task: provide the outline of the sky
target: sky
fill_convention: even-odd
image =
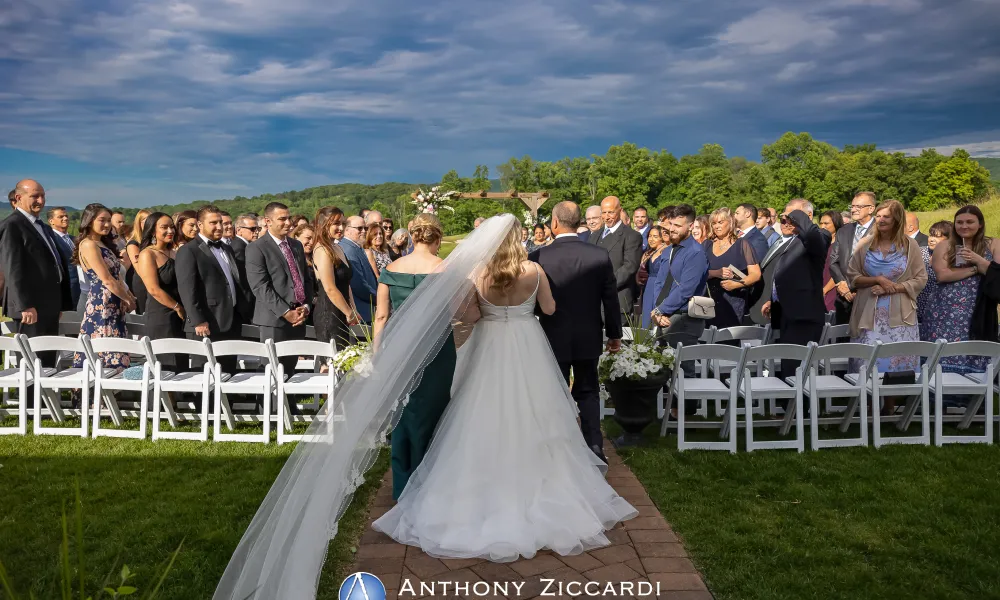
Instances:
[[[479,163],[495,168],[513,155],[545,160],[605,153],[609,146],[627,141],[680,155],[697,151],[705,143],[721,143],[729,155],[759,160],[760,148],[787,131],[806,131],[837,146],[865,143],[912,152],[931,145],[946,153],[961,146],[977,157],[1000,155],[1000,0],[697,1],[427,0],[406,3],[375,0],[5,0],[0,21],[0,184],[31,176],[45,184],[50,202],[79,207],[91,202],[135,206],[254,195],[340,182],[436,181],[451,168],[468,177]]]

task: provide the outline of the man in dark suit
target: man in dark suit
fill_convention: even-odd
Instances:
[[[207,337],[212,340],[240,339],[243,325],[249,315],[248,310],[249,301],[245,283],[240,275],[232,248],[221,240],[223,228],[221,214],[217,207],[208,205],[201,208],[198,213],[199,234],[178,250],[175,260],[179,293],[186,315],[184,329],[188,339],[199,339]],[[237,356],[219,358],[225,372],[236,372]],[[191,367],[200,371],[205,360],[192,356]]]
[[[3,313],[14,321],[11,329],[28,337],[58,335],[60,313],[73,309],[69,275],[70,266],[59,250],[59,242],[51,228],[40,218],[45,205],[45,189],[35,180],[24,180],[15,185],[13,211],[0,225],[0,270],[5,275],[2,303]],[[56,355],[45,351],[40,357],[44,366],[54,366]]]
[[[600,206],[595,205],[587,208],[585,214],[585,224],[587,231],[578,233],[579,238],[586,243],[603,228],[603,222],[601,216],[601,210]]]
[[[768,250],[769,246],[767,239],[761,231],[757,229],[756,224],[758,214],[756,207],[748,203],[742,203],[735,210],[733,214],[737,229],[737,237],[741,239],[746,239],[750,245],[758,264],[762,261]]]
[[[644,206],[640,206],[633,211],[632,220],[632,228],[642,236],[642,248],[644,252],[648,249],[648,233],[650,229],[650,225],[648,215],[648,211]]]
[[[66,209],[62,207],[52,207],[46,213],[46,219],[53,231],[55,239],[59,242],[58,247],[66,263],[69,267],[69,277],[72,302],[74,307],[78,306],[79,299],[81,295],[81,288],[77,270],[71,261],[75,248],[75,240],[68,233],[69,218]]]
[[[805,345],[809,342],[819,342],[825,321],[825,308],[822,276],[829,243],[818,226],[814,224],[804,209],[811,208],[805,200],[797,199],[789,203],[780,217],[782,236],[791,237],[785,250],[778,259],[773,278],[770,300],[763,305],[762,314],[769,317],[779,331],[779,343]],[[782,360],[780,374],[782,378],[793,376],[798,365],[795,361]]]
[[[853,198],[851,206],[851,217],[854,222],[846,223],[838,231],[829,256],[831,278],[836,283],[837,295],[835,306],[837,324],[844,324],[849,322],[855,290],[851,289],[847,281],[848,265],[854,249],[861,240],[874,231],[873,227],[876,202],[875,194],[871,192],[860,192]]]
[[[237,261],[241,263],[245,263],[245,252],[248,244],[256,240],[261,230],[258,224],[258,218],[256,214],[248,213],[238,216],[234,226],[234,236],[230,243]]]
[[[347,219],[343,237],[338,245],[342,248],[352,269],[351,289],[358,314],[365,324],[371,324],[377,296],[377,279],[374,272],[362,247],[365,238],[367,227],[363,219],[359,216],[352,216]]]
[[[607,337],[607,349],[614,353],[620,349],[622,332],[614,268],[607,251],[580,241],[576,231],[580,221],[579,205],[565,200],[553,207],[551,229],[556,237],[551,244],[537,249],[528,258],[542,266],[549,280],[557,310],[550,316],[538,312],[541,326],[545,332],[565,380],[569,383],[571,369],[573,374],[572,395],[580,410],[581,428],[586,443],[597,456],[604,460],[599,391],[598,362],[604,346],[602,338]]]
[[[764,325],[770,322],[770,318],[762,315],[762,309],[765,304],[771,301],[771,297],[774,274],[779,258],[787,248],[792,236],[780,236],[776,242],[771,245],[760,266],[762,272],[760,293],[751,297],[751,306],[747,316],[753,324]]]
[[[309,301],[313,296],[312,282],[306,275],[306,257],[301,243],[287,236],[291,229],[290,213],[286,205],[274,201],[265,207],[264,214],[267,230],[246,248],[247,283],[256,300],[252,322],[260,328],[260,341],[272,339],[276,342],[300,339],[305,339],[305,322],[309,312]],[[290,375],[294,370],[298,358],[293,356],[281,359],[286,374]]]
[[[919,230],[919,219],[915,213],[908,211],[906,213],[906,231],[907,235],[916,241],[920,247],[928,247],[928,236]]]
[[[621,315],[632,315],[637,285],[635,278],[641,263],[642,251],[642,236],[621,221],[621,205],[618,197],[610,196],[603,199],[601,203],[601,211],[604,227],[596,232],[592,232],[588,242],[596,245],[608,251],[614,268],[619,301]]]

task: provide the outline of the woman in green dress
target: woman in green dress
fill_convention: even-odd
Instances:
[[[429,446],[435,429],[450,400],[456,361],[456,349],[454,336],[450,334],[435,358],[425,367],[420,385],[410,393],[409,399],[391,436],[391,461],[394,499],[398,500],[410,476],[420,463]],[[376,315],[374,322],[374,340],[377,348],[378,339],[388,320],[391,312],[397,310],[424,279],[438,268],[443,260],[436,255],[440,249],[443,233],[439,220],[431,214],[421,214],[414,219],[409,230],[414,247],[412,252],[394,261],[382,270],[379,280]]]

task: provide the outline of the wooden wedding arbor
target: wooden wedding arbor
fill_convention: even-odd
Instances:
[[[459,194],[461,198],[474,198],[502,200],[518,199],[531,211],[533,220],[537,223],[537,214],[538,210],[550,197],[549,192],[518,192],[516,189],[509,192],[488,192],[484,190]],[[410,196],[415,200],[418,194],[414,192]]]

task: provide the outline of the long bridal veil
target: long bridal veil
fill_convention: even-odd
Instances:
[[[453,319],[463,313],[474,297],[474,283],[510,229],[519,226],[513,215],[503,215],[487,219],[449,255],[435,273],[427,277],[392,317],[382,334],[367,378],[356,375],[347,379],[311,426],[285,464],[236,549],[213,596],[215,600],[273,599],[294,600],[314,598],[330,540],[336,535],[338,522],[388,434],[398,421],[408,393],[418,386],[423,369],[435,356],[451,332]]]

